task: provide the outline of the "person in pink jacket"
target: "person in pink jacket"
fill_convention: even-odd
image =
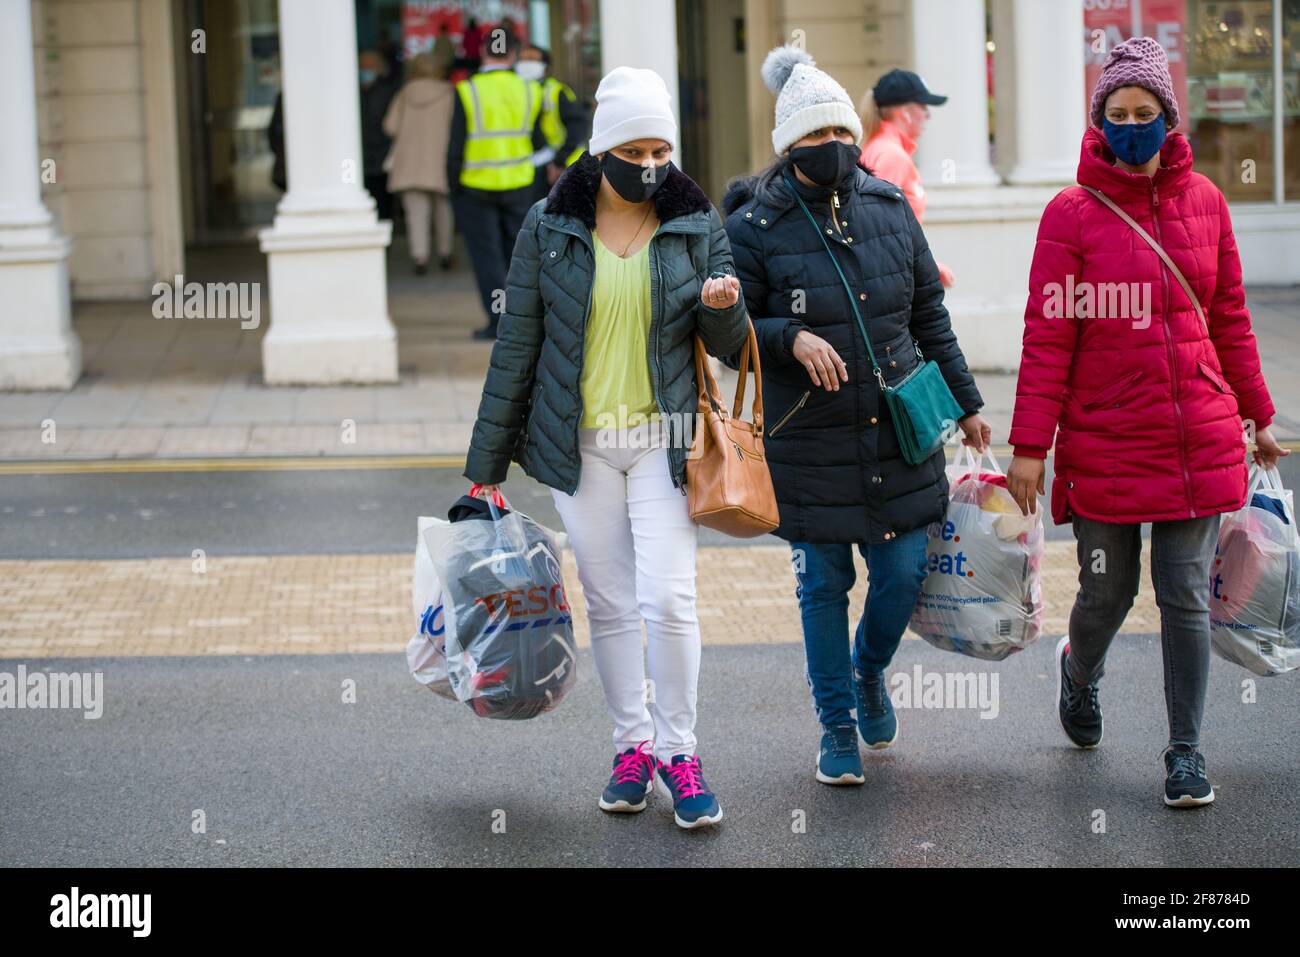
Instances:
[[[1266,389],[1243,290],[1241,265],[1224,196],[1206,177],[1193,171],[1189,141],[1173,130],[1179,115],[1163,47],[1151,38],[1137,37],[1115,46],[1106,61],[1091,99],[1091,127],[1084,133],[1077,185],[1057,194],[1042,215],[1031,271],[1011,440],[1015,450],[1007,485],[1027,515],[1043,490],[1044,459],[1055,438],[1055,471],[1050,508],[1056,524],[1072,521],[1077,541],[1080,585],[1066,635],[1057,646],[1058,716],[1069,739],[1080,748],[1096,747],[1103,738],[1098,686],[1108,648],[1138,591],[1141,523],[1152,522],[1151,574],[1161,618],[1165,700],[1170,732],[1166,760],[1165,804],[1182,807],[1214,801],[1199,745],[1209,665],[1210,572],[1221,514],[1242,507],[1247,491],[1245,432],[1254,430],[1256,462],[1269,467],[1284,453],[1272,435],[1273,404]],[[1152,246],[1091,190],[1103,193],[1161,245],[1190,287],[1195,303]]]
[[[867,90],[857,106],[864,133],[864,139],[859,164],[870,173],[901,188],[918,221],[923,224],[927,201],[919,172],[912,158],[930,116],[930,107],[944,104],[948,97],[932,93],[918,74],[896,68],[883,75],[874,87]],[[944,288],[953,286],[953,274],[945,264],[936,262]]]

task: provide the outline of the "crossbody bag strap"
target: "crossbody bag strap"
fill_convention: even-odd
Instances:
[[[787,180],[787,184],[803,212],[812,226],[840,278],[872,363],[873,371],[882,389],[888,391],[883,374],[875,355],[861,315],[853,296],[852,290],[842,269],[811,213],[793,184]]]
[[[1092,187],[1082,186],[1090,193],[1103,203],[1125,222],[1154,250],[1177,281],[1192,304],[1198,317],[1209,334],[1209,326],[1200,302],[1182,273],[1162,246],[1136,221],[1104,193]]]

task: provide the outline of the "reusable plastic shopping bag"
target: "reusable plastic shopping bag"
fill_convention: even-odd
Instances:
[[[408,664],[414,679],[442,697],[457,700],[450,683],[445,648],[445,612],[441,585],[424,539],[425,530],[436,523],[447,524],[446,520],[430,517],[420,517],[417,521],[417,543],[412,579],[412,603],[417,630],[408,643],[406,651]]]
[[[1262,676],[1278,675],[1300,667],[1300,537],[1297,532],[1292,491],[1285,489],[1278,470],[1252,466],[1245,507],[1222,518],[1211,579],[1210,615],[1212,647],[1219,656]]]
[[[483,717],[516,720],[533,718],[556,707],[574,683],[576,672],[572,618],[561,574],[560,554],[554,533],[511,508],[498,491],[489,502],[475,497],[477,487],[451,507],[448,522],[430,524],[422,534],[442,588],[448,681],[456,696]]]
[[[910,621],[909,628],[933,646],[986,660],[1000,660],[1036,641],[1042,629],[1041,567],[1044,551],[1043,511],[1040,507],[1034,515],[1024,516],[1006,487],[1006,476],[990,450],[977,462],[970,448],[962,445],[947,471],[949,479],[949,507],[944,520],[929,526],[928,556],[929,570]]]

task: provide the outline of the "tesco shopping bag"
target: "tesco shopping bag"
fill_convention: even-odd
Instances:
[[[445,613],[441,585],[424,539],[424,532],[433,525],[439,523],[446,524],[445,520],[429,517],[419,517],[417,521],[417,543],[412,579],[412,603],[416,624],[416,631],[409,641],[406,650],[408,665],[413,676],[418,682],[442,697],[457,700],[450,683],[445,648]]]
[[[477,486],[452,506],[447,522],[430,524],[422,534],[442,589],[448,679],[454,695],[483,717],[517,720],[535,717],[556,707],[573,685],[577,674],[572,618],[561,574],[560,554],[555,533],[511,508],[499,492],[489,502],[475,496]]]
[[[1300,537],[1297,532],[1292,491],[1285,489],[1278,471],[1251,465],[1251,479],[1244,507],[1222,517],[1211,580],[1210,615],[1212,647],[1219,656],[1264,677],[1281,674],[1300,668]]]
[[[949,507],[944,520],[930,525],[927,549],[929,569],[908,627],[933,646],[986,660],[1001,660],[1033,643],[1042,631],[1041,569],[1044,552],[1043,508],[1024,516],[1006,487],[1006,476],[990,450],[977,462],[970,448],[962,445],[947,471],[949,479]]]

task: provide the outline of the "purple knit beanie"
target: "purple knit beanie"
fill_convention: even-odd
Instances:
[[[1167,127],[1171,130],[1179,124],[1179,113],[1165,51],[1160,42],[1148,37],[1134,37],[1113,47],[1104,64],[1091,98],[1090,116],[1093,126],[1101,127],[1106,98],[1116,89],[1127,86],[1138,86],[1146,89],[1156,96],[1164,108]]]

